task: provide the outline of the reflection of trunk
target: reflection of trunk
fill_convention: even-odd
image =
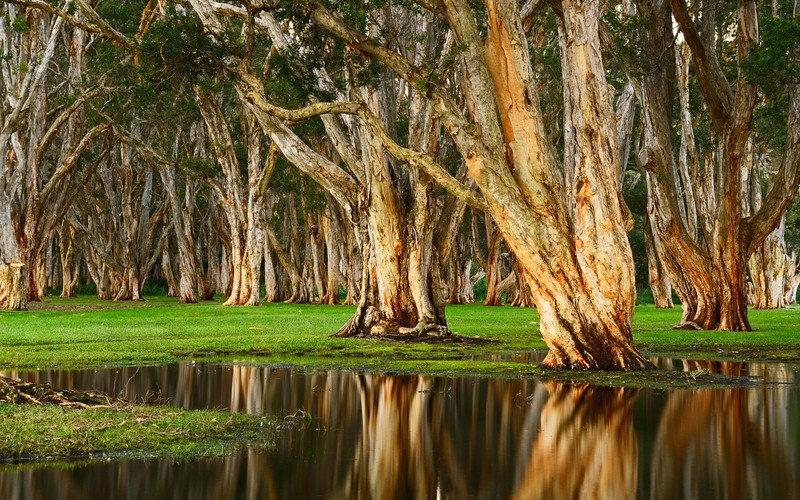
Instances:
[[[359,379],[361,392],[362,426],[358,447],[343,488],[336,493],[343,498],[375,498],[385,499],[436,498],[437,489],[436,462],[438,457],[449,456],[448,450],[447,427],[443,424],[445,407],[442,399],[425,393],[436,389],[432,381],[424,377],[398,377],[386,378],[367,375]]]
[[[514,498],[525,499],[588,498],[636,499],[638,453],[636,436],[633,425],[633,408],[637,393],[631,389],[584,386],[564,386],[550,382],[547,387],[550,394],[541,412],[539,431],[528,461],[528,468],[514,494]]]
[[[699,391],[679,390],[670,395],[662,416],[654,446],[650,498],[667,499],[682,497],[700,498],[704,494],[698,488],[698,477],[705,478],[705,483],[715,486],[715,495],[720,498],[747,498],[753,496],[768,498],[796,498],[798,493],[794,468],[791,464],[790,452],[786,448],[786,437],[792,424],[785,419],[786,413],[771,409],[787,407],[787,388],[772,388],[768,390],[703,390]],[[753,464],[761,464],[766,474],[744,474]],[[774,398],[778,401],[766,401]]]

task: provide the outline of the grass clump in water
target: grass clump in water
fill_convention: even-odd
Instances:
[[[247,415],[215,411],[191,411],[165,406],[136,405],[95,392],[53,390],[48,384],[24,383],[0,376],[0,464],[34,460],[40,461],[64,458],[150,457],[171,456],[176,458],[223,455],[235,445],[246,442],[263,446],[269,444],[273,427],[267,420]]]
[[[223,456],[238,444],[269,445],[272,440],[272,423],[263,418],[217,411],[191,411],[163,406],[157,407],[141,405],[121,404],[106,408],[77,409],[51,405],[28,405],[0,403],[0,463],[6,464],[32,460],[40,461],[67,458],[135,458],[168,456],[177,458]]]

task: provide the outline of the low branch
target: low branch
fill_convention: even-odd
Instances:
[[[382,142],[390,154],[397,159],[422,170],[454,196],[468,205],[481,211],[488,212],[489,208],[485,200],[479,195],[465,187],[427,154],[409,149],[401,146],[393,140],[372,113],[365,109],[362,115],[369,125],[371,129]]]
[[[59,186],[60,182],[75,166],[79,157],[88,147],[91,141],[97,136],[108,131],[112,127],[106,123],[102,123],[92,128],[88,131],[70,154],[63,160],[42,190],[40,196],[43,205],[45,200],[49,197],[53,190]]]
[[[60,9],[44,0],[4,0],[9,3],[25,7],[36,8],[57,16],[63,19],[71,25],[90,33],[99,34],[109,39],[116,44],[133,52],[138,50],[137,44],[121,33],[113,28],[100,17],[95,10],[82,0],[74,0],[84,12],[88,18],[94,21],[94,23],[84,21],[65,11]]]
[[[686,42],[690,47],[700,87],[709,108],[710,119],[718,132],[730,118],[733,106],[733,93],[721,67],[713,48],[704,43],[690,14],[685,0],[671,0],[673,16],[680,28]]]
[[[270,103],[265,99],[251,100],[260,110],[291,125],[311,118],[327,114],[357,114],[361,105],[354,102],[317,102],[301,108],[291,110],[276,106]],[[237,72],[237,76],[240,80],[242,89],[248,97],[259,95],[263,95],[263,84],[259,78],[249,73]]]
[[[800,85],[795,85],[790,92],[788,120],[787,125],[787,138],[782,162],[761,208],[751,217],[743,222],[742,237],[746,247],[746,256],[752,255],[774,229],[779,225],[782,216],[794,199],[800,185]]]

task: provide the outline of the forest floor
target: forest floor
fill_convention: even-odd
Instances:
[[[758,379],[739,375],[738,362],[783,362],[800,365],[800,307],[750,313],[753,333],[671,330],[680,319],[680,309],[660,310],[650,305],[637,306],[633,324],[634,342],[646,357],[700,360],[688,369],[621,373],[548,371],[531,361],[547,350],[538,330],[538,317],[535,309],[473,305],[447,306],[448,326],[467,342],[411,342],[330,336],[354,313],[354,307],[265,303],[262,307],[223,307],[220,300],[181,306],[176,299],[154,296],[143,302],[127,303],[103,302],[89,295],[76,298],[48,297],[25,312],[0,311],[0,382],[13,380],[19,370],[70,369],[166,364],[190,359],[214,362],[305,367],[309,369],[338,369],[495,377],[531,377],[575,383],[641,387],[722,387],[758,385]],[[216,411],[186,411],[167,406],[136,405],[118,400],[86,410],[58,399],[55,404],[29,404],[14,395],[0,399],[0,464],[68,457],[94,458],[152,456],[186,457],[224,454],[242,442],[269,444],[273,427],[267,418]],[[733,367],[730,371],[705,369],[704,363]]]
[[[163,364],[189,359],[252,363],[328,369],[355,369],[379,371],[490,376],[531,376],[619,385],[697,385],[697,374],[683,376],[646,373],[616,374],[547,371],[517,354],[547,349],[538,331],[538,315],[533,308],[487,307],[478,304],[447,306],[448,324],[453,331],[472,342],[414,342],[330,337],[354,313],[354,306],[269,303],[258,307],[223,307],[220,300],[182,306],[176,299],[156,295],[143,302],[121,303],[101,301],[91,295],[74,298],[48,297],[25,312],[0,312],[0,369],[86,368]],[[800,363],[800,307],[768,311],[750,311],[753,332],[728,332],[671,330],[680,319],[680,309],[664,310],[641,304],[634,315],[633,334],[636,345],[647,357],[748,362],[779,361]]]

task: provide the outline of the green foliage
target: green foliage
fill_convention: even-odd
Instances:
[[[800,83],[800,20],[794,19],[790,20],[778,18],[767,18],[760,21],[760,43],[749,55],[742,65],[745,76],[750,82],[759,86],[767,96],[784,93],[787,86]]]
[[[640,16],[624,14],[621,8],[606,8],[603,13],[603,21],[609,36],[607,46],[612,59],[618,67],[624,68],[633,75],[643,75],[649,73],[659,61],[650,59],[643,49],[642,35],[652,27],[646,18]]]
[[[785,230],[785,240],[790,251],[795,250],[800,250],[800,198],[796,198],[790,206],[786,213]]]
[[[766,146],[769,150],[773,151],[772,156],[777,159],[785,143],[787,135],[788,105],[788,96],[785,91],[769,97],[759,104],[754,111],[754,132],[758,143]]]
[[[157,90],[172,88],[178,83],[194,84],[204,79],[217,77],[224,71],[223,59],[232,54],[240,54],[243,50],[242,41],[230,36],[219,39],[206,32],[200,20],[195,16],[179,12],[172,8],[168,13],[155,23],[143,38],[139,57],[140,67],[140,74],[147,84]]]
[[[216,162],[210,160],[205,158],[191,156],[182,159],[179,164],[180,170],[191,177],[199,178],[210,177],[215,177],[220,171],[220,169]]]
[[[103,20],[115,29],[125,35],[131,37],[135,36],[139,29],[141,14],[148,2],[145,0],[107,0],[96,3],[95,10]]]
[[[15,32],[20,33],[25,33],[31,29],[27,20],[24,16],[18,16],[13,19],[12,24],[12,28]]]

